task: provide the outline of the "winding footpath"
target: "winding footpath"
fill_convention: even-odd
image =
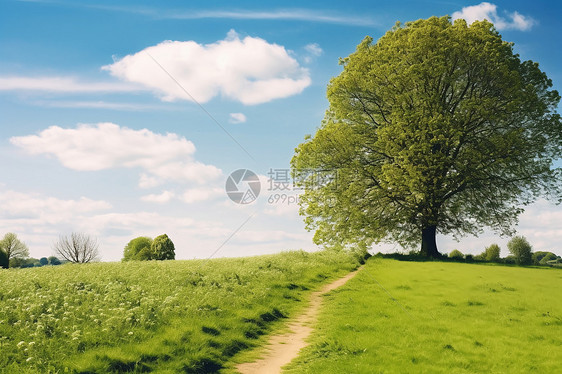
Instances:
[[[326,285],[321,289],[311,294],[308,307],[299,315],[290,321],[288,325],[289,332],[282,334],[271,336],[267,344],[267,350],[264,356],[256,361],[237,365],[236,368],[241,374],[276,374],[281,373],[281,368],[289,363],[298,356],[299,351],[308,345],[306,341],[312,332],[314,323],[316,322],[322,302],[322,296],[335,289],[345,284],[347,281],[355,276],[361,268],[360,268],[331,283]]]

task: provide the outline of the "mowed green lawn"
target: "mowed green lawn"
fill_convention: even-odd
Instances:
[[[310,346],[287,368],[289,373],[562,373],[562,271],[558,269],[512,267],[493,265],[431,262],[403,262],[389,259],[371,258],[364,269],[346,285],[326,296],[324,307]]]
[[[264,335],[306,305],[308,293],[330,280],[344,275],[358,266],[358,258],[349,254],[332,252],[307,253],[300,251],[251,258],[181,261],[162,261],[66,265],[26,269],[0,270],[0,373],[104,373],[119,372],[212,373],[223,369],[237,353],[263,343]]]

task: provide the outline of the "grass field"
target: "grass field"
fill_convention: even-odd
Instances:
[[[277,255],[205,261],[175,261],[108,263],[0,270],[0,373],[47,373],[70,372],[96,373],[123,372],[205,373],[218,371],[235,354],[262,341],[262,336],[303,306],[309,293],[329,280],[344,275],[359,265],[354,256],[332,252],[311,253],[289,252]]]
[[[316,330],[313,334],[310,346],[304,350],[299,358],[288,366],[289,373],[562,373],[562,271],[557,269],[508,267],[495,265],[430,262],[403,262],[389,259],[371,258],[364,269],[346,285],[327,296]]]

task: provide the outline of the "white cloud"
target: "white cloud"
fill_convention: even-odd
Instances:
[[[172,198],[176,197],[174,193],[170,191],[163,191],[162,193],[158,194],[151,194],[141,197],[141,200],[148,202],[160,203],[164,203],[169,202]]]
[[[127,56],[103,68],[115,76],[126,81],[138,83],[161,95],[164,101],[189,100],[204,103],[219,95],[250,105],[262,103],[300,93],[311,83],[308,70],[300,66],[296,60],[292,58],[284,47],[276,44],[271,44],[260,38],[248,36],[242,39],[232,29],[225,39],[211,44],[199,44],[193,41],[165,41],[155,46],[149,47],[135,54]]]
[[[319,56],[323,54],[323,51],[319,44],[315,43],[311,43],[305,46],[305,50],[310,54],[314,56]]]
[[[242,113],[230,113],[229,118],[229,122],[233,124],[245,123],[247,120],[246,116]]]
[[[465,19],[469,25],[478,20],[483,20],[485,19],[493,23],[498,30],[514,29],[524,31],[531,29],[535,22],[531,17],[522,15],[516,11],[512,13],[506,13],[506,18],[497,14],[497,5],[487,2],[483,2],[478,5],[463,7],[461,11],[457,11],[452,14],[452,19],[455,20],[461,18]]]
[[[71,101],[49,100],[39,100],[37,101],[32,101],[31,104],[51,108],[74,108],[97,109],[124,110],[122,111],[139,111],[162,110],[168,110],[173,109],[168,105],[163,104],[157,105],[153,105],[142,103],[113,102],[101,101]]]
[[[144,89],[140,86],[128,83],[116,82],[83,82],[71,77],[33,77],[11,76],[0,76],[0,91],[40,91],[60,93],[84,93],[107,92],[132,92]]]
[[[13,222],[27,222],[31,224],[46,223],[55,223],[62,222],[70,218],[74,215],[106,210],[112,207],[110,203],[100,200],[94,200],[84,197],[77,200],[64,200],[53,197],[47,197],[37,194],[31,194],[8,190],[0,190],[0,206],[2,206],[2,216],[9,218]]]
[[[195,188],[191,188],[186,190],[181,197],[181,200],[187,203],[192,203],[199,202],[207,200],[221,196],[226,196],[225,190],[217,187],[197,187]]]
[[[135,130],[109,123],[100,123],[96,125],[81,124],[73,129],[66,129],[56,126],[49,127],[38,134],[11,138],[10,142],[15,145],[34,155],[41,154],[51,155],[57,158],[65,167],[75,170],[101,170],[113,168],[140,168],[144,171],[140,175],[140,187],[153,187],[165,181],[188,182],[204,183],[217,178],[222,174],[221,170],[212,165],[206,165],[193,159],[195,148],[193,143],[184,138],[172,133],[164,135],[154,133],[147,129]]]
[[[309,43],[311,44],[307,44],[304,48],[307,54],[303,59],[306,64],[310,63],[317,57],[321,56],[324,52],[320,46],[316,43]]]
[[[115,5],[95,4],[91,3],[85,4],[77,2],[66,2],[58,0],[54,1],[48,0],[21,0],[19,1],[38,2],[45,4],[54,4],[59,7],[65,5],[75,7],[82,7],[90,9],[98,9],[106,11],[123,12],[146,16],[161,19],[239,19],[262,20],[289,20],[324,23],[339,24],[343,24],[351,26],[374,26],[378,24],[370,17],[364,16],[342,14],[342,11],[334,12],[330,12],[320,11],[316,9],[284,9],[263,11],[247,10],[200,10],[190,9],[187,11],[180,9],[167,9],[162,6],[155,8],[135,5],[131,6]]]
[[[249,11],[245,10],[229,11],[211,11],[169,12],[162,15],[167,18],[186,19],[203,19],[207,18],[228,19],[247,19],[270,20],[290,20],[314,22],[339,24],[343,24],[355,26],[372,26],[377,25],[375,21],[369,17],[349,15],[338,15],[330,14],[316,10],[298,9],[288,9],[286,10],[260,11]],[[157,13],[160,15],[163,13]]]

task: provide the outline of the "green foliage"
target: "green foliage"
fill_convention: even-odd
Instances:
[[[49,264],[49,260],[45,257],[43,257],[39,259],[39,263],[42,265],[40,266],[44,266]]]
[[[54,256],[50,256],[49,258],[48,256],[49,264],[54,265],[60,265],[61,263],[61,262],[58,258]]]
[[[9,259],[5,252],[1,249],[0,250],[0,268],[8,268],[9,266]]]
[[[557,255],[551,252],[541,251],[537,251],[539,252],[534,252],[532,255],[532,260],[534,265],[539,265],[543,266],[548,265],[548,262],[559,258]]]
[[[180,373],[201,370],[224,365],[233,355],[260,342],[259,338],[279,325],[285,316],[292,316],[306,304],[310,293],[331,279],[342,276],[359,265],[351,254],[341,252],[293,252],[249,258],[181,261],[134,261],[111,263],[70,264],[0,272],[0,373],[79,373],[143,372]]]
[[[449,256],[449,258],[460,260],[464,258],[464,257],[463,253],[458,250],[454,249],[456,250],[451,251],[448,256]]]
[[[486,261],[493,262],[499,262],[500,260],[500,254],[501,250],[499,246],[495,243],[484,249],[484,250],[483,256]]]
[[[560,97],[552,88],[552,81],[531,61],[521,61],[510,43],[505,43],[489,21],[474,22],[470,27],[461,18],[452,24],[447,17],[431,18],[395,26],[375,43],[370,36],[361,41],[354,53],[341,61],[343,72],[330,81],[327,93],[330,105],[321,126],[313,137],[308,137],[297,147],[292,162],[293,171],[305,191],[299,200],[307,229],[315,231],[314,242],[328,246],[362,243],[367,246],[380,241],[396,241],[411,248],[426,234],[424,254],[436,257],[435,232],[455,235],[478,234],[484,225],[504,234],[510,234],[524,203],[531,202],[546,191],[558,195],[561,185],[561,169],[553,169],[552,160],[562,158],[562,122],[556,110]]]
[[[153,242],[152,238],[148,237],[138,237],[133,239],[125,246],[124,251],[123,261],[136,260],[150,260],[155,259],[151,250],[151,247]]]
[[[521,265],[528,265],[532,263],[532,248],[526,238],[522,236],[515,236],[509,241],[507,245],[510,253],[515,257],[516,264]]]
[[[29,250],[25,243],[19,240],[19,239],[15,233],[7,233],[0,242],[0,250],[3,250],[7,256],[9,260],[19,259],[23,259],[29,256]]]
[[[175,248],[173,243],[165,233],[161,235],[156,237],[153,241],[151,245],[151,250],[153,259],[158,260],[175,260]]]
[[[374,257],[368,260],[365,268],[344,286],[324,299],[317,326],[310,338],[310,345],[282,372],[286,374],[395,373],[505,373],[516,374],[539,373],[558,373],[560,369],[560,356],[558,352],[562,343],[562,299],[557,291],[562,288],[562,270],[509,267],[494,264],[486,266],[448,262],[420,262],[398,261]]]

